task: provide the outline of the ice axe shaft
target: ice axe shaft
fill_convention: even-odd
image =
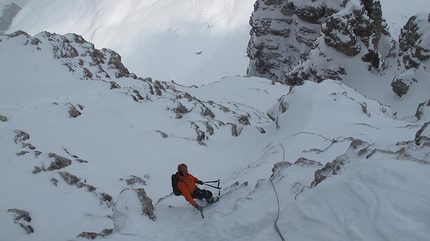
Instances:
[[[219,178],[218,180],[210,181],[206,181],[203,183],[213,183],[218,182],[219,184],[220,180]]]
[[[206,183],[203,183],[204,185],[209,186],[216,189],[221,189],[221,187],[214,186]]]

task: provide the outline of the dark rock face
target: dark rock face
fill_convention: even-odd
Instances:
[[[248,70],[248,75],[253,76],[258,76],[276,80],[282,79],[282,73],[290,70],[300,62],[306,59],[307,55],[320,32],[321,24],[329,13],[339,11],[331,6],[321,3],[304,4],[295,5],[293,1],[267,1],[256,1],[253,13],[250,20],[251,30],[251,38],[248,45],[247,53],[250,60],[250,64]]]
[[[411,17],[401,31],[399,38],[399,57],[398,62],[400,73],[395,76],[391,85],[394,93],[400,97],[406,95],[413,84],[418,82],[417,77],[417,72],[426,68],[425,65],[430,62],[430,41],[427,40],[430,38],[429,30],[430,32],[430,14],[421,12]]]
[[[34,229],[31,225],[27,225],[32,221],[32,219],[29,212],[28,211],[12,208],[13,209],[8,209],[8,212],[13,213],[15,217],[14,220],[15,224],[19,225],[20,227],[24,229],[27,234],[29,234],[34,233]]]
[[[359,139],[354,139],[351,143],[349,148],[346,154],[337,157],[334,161],[326,163],[326,164],[323,168],[316,171],[314,177],[315,175],[315,180],[311,183],[311,187],[315,187],[324,180],[329,177],[333,175],[338,175],[350,161],[351,156],[362,156],[368,152],[369,143],[363,141]]]
[[[428,122],[426,122],[416,134],[415,136],[415,140],[414,140],[417,145],[424,145],[430,147],[430,121]]]
[[[49,49],[53,52],[54,58],[59,59],[63,65],[67,67],[69,71],[81,76],[82,79],[100,79],[109,78],[107,79],[126,77],[137,78],[134,74],[130,73],[121,62],[121,56],[113,50],[105,49],[97,50],[92,43],[86,41],[82,36],[75,34],[60,35],[55,33],[45,32],[40,33],[33,37],[22,31],[16,31],[16,32],[6,35],[9,39],[15,38],[19,38],[24,42],[23,45],[35,45],[37,50]]]
[[[428,115],[430,118],[430,99],[428,100],[423,102],[419,104],[417,109],[416,112],[415,116],[416,116],[418,120],[420,120],[426,115]]]
[[[426,26],[430,25],[428,18],[425,14],[418,14],[411,17],[408,21],[406,25],[402,29],[399,38],[399,47],[401,51],[400,54],[402,56],[401,60],[407,69],[413,68],[417,68],[421,62],[427,61],[430,57],[430,48],[429,43],[425,41],[426,33],[423,32],[423,30]]]
[[[257,76],[292,85],[301,85],[305,79],[320,82],[327,78],[341,80],[346,71],[341,64],[329,63],[332,61],[325,52],[334,50],[343,54],[345,58],[356,57],[358,62],[364,62],[369,63],[369,69],[378,69],[380,65],[380,55],[378,51],[378,47],[382,34],[389,35],[382,17],[382,12],[380,2],[371,0],[353,1],[334,1],[329,3],[322,1],[288,1],[257,1],[250,20],[251,30],[251,36],[247,50],[250,61],[248,76]],[[315,63],[317,59],[326,59],[326,64]],[[312,49],[315,53],[311,54]]]

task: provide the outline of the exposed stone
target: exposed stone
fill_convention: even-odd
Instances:
[[[256,127],[258,131],[262,134],[265,134],[266,132],[264,128],[260,127],[256,126],[258,127]]]
[[[334,161],[326,163],[326,164],[323,168],[316,171],[314,175],[315,177],[311,184],[311,188],[316,186],[328,177],[330,176],[339,174],[340,172],[349,161],[350,155],[354,153],[358,156],[362,155],[358,153],[363,153],[363,149],[367,148],[369,144],[359,139],[354,139],[351,143],[349,148],[348,149],[346,154],[337,157]]]
[[[139,188],[135,190],[141,203],[142,203],[142,213],[147,216],[152,220],[154,221],[156,220],[156,216],[154,214],[154,207],[152,203],[152,199],[147,196],[146,192],[143,188]]]
[[[59,172],[59,173],[63,178],[66,182],[67,183],[70,185],[75,185],[80,182],[80,178],[79,178],[74,175],[67,172]]]
[[[243,125],[250,125],[249,119],[248,118],[250,117],[243,115],[241,115],[238,119],[239,123]]]
[[[20,156],[30,153],[27,151],[20,151],[20,152],[16,154],[19,156]]]
[[[22,223],[19,223],[20,227],[22,227],[26,232],[28,234],[34,233],[34,230],[32,226],[30,225],[26,225]]]
[[[0,121],[3,122],[7,122],[8,120],[8,118],[6,116],[0,115]]]
[[[310,160],[304,157],[300,157],[294,164],[294,165],[307,166],[322,166],[322,164],[320,162],[312,160]]]
[[[415,115],[419,121],[420,120],[421,120],[424,114],[427,113],[430,118],[430,99],[427,101],[423,102],[418,105]]]
[[[81,112],[77,110],[75,106],[71,104],[69,104],[69,114],[71,118],[76,118],[81,115]],[[82,108],[81,109],[82,111]]]
[[[121,56],[117,53],[111,50],[106,50],[109,54],[110,52],[110,57],[108,63],[108,67],[111,69],[119,70],[115,73],[116,78],[126,77],[130,76],[130,74],[129,70],[125,67],[121,61]]]
[[[428,21],[428,15],[421,12],[411,17],[406,24],[401,30],[399,38],[399,54],[398,65],[399,73],[394,78],[391,85],[394,93],[400,97],[401,97],[407,94],[410,86],[416,83],[418,83],[419,79],[418,77],[420,72],[425,73],[426,65],[428,66],[428,64],[430,57],[430,42],[426,39],[430,38],[430,24]]]
[[[71,174],[67,172],[58,172],[69,185],[73,185],[77,187],[77,188],[81,188],[85,187],[90,192],[95,192],[97,188],[91,185],[84,183],[86,182],[84,179],[84,182],[81,182],[81,179],[72,174]]]
[[[425,142],[429,147],[430,145],[430,121],[424,124],[416,134],[414,140],[417,145],[423,145]]]
[[[430,46],[428,42],[429,41],[425,41],[429,36],[428,29],[430,29],[430,24],[428,21],[428,15],[422,13],[414,15],[410,18],[406,24],[401,30],[399,38],[399,46],[401,53],[403,63],[407,69],[414,68],[418,68],[419,65],[430,58]]]
[[[51,181],[56,187],[58,184],[58,180],[57,179],[53,177],[52,179],[51,177]]]
[[[405,83],[405,80],[402,78],[398,78],[396,77],[391,84],[393,92],[398,96],[401,97],[404,95],[406,95],[409,89],[409,84]]]
[[[134,175],[131,175],[130,178],[126,179],[125,180],[128,186],[134,185],[137,184],[146,185],[146,181],[141,178]]]
[[[116,81],[112,81],[110,82],[111,86],[110,89],[119,89],[122,87],[115,82]]]
[[[101,233],[89,232],[84,232],[80,233],[77,237],[87,238],[88,239],[93,240],[98,237],[102,237],[103,238],[113,233],[113,229],[105,229],[100,232]]]
[[[236,124],[232,124],[231,127],[232,136],[237,136],[235,137],[239,136],[239,132],[238,128]]]
[[[157,130],[156,132],[161,134],[163,138],[167,138],[169,136],[167,134],[161,131]]]
[[[100,193],[100,197],[99,197],[101,205],[102,204],[106,204],[106,206],[111,207],[113,206],[113,201],[112,196],[111,196],[108,194],[104,193]]]
[[[14,222],[24,229],[28,235],[29,234],[34,233],[34,230],[32,226],[25,224],[32,221],[32,219],[29,213],[29,212],[23,210],[15,209],[8,209],[8,212],[14,213],[15,217]],[[23,221],[27,223],[20,222]]]
[[[40,173],[42,170],[40,167],[36,166],[35,165],[33,172],[31,173],[35,174]]]
[[[301,85],[306,80],[320,82],[326,79],[342,80],[347,72],[341,62],[337,63],[328,58],[326,52],[331,48],[319,47],[324,44],[345,55],[346,58],[357,57],[357,63],[364,62],[369,62],[369,70],[380,68],[379,42],[382,34],[389,35],[386,24],[383,19],[380,1],[370,0],[363,1],[361,5],[356,3],[348,4],[348,1],[329,2],[320,2],[314,1],[308,4],[304,2],[296,5],[293,1],[268,1],[258,0],[250,20],[251,30],[251,36],[248,46],[247,51],[250,62],[247,73],[248,76],[259,76],[290,85]],[[327,58],[327,64],[321,64],[318,60]],[[281,29],[285,34],[275,34]],[[322,34],[323,43],[317,38]]]
[[[16,134],[14,140],[16,144],[18,141],[21,142],[28,140],[30,137],[30,135],[29,134],[25,132],[20,130],[16,130],[15,132]]]
[[[29,143],[22,143],[23,148],[28,148],[32,150],[36,149],[36,147]]]
[[[55,158],[55,161],[50,163],[52,164],[46,169],[49,171],[51,171],[61,169],[70,165],[71,165],[72,161],[69,159],[58,155],[54,153],[49,153],[49,157],[51,158]]]
[[[287,161],[282,161],[284,162],[279,162],[275,163],[273,168],[272,169],[272,176],[277,172],[278,172],[282,169],[283,169],[292,165],[291,163]]]
[[[15,209],[8,209],[8,212],[11,212],[15,214],[15,218],[14,221],[18,221],[22,219],[27,222],[31,222],[32,219],[29,213],[29,212],[23,210]]]

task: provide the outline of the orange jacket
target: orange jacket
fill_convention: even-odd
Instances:
[[[189,203],[193,206],[194,206],[196,205],[196,201],[191,197],[191,195],[194,191],[196,187],[196,183],[199,182],[199,179],[188,173],[188,175],[187,176],[183,176],[179,174],[178,173],[178,178],[181,180],[178,180],[178,188],[182,193],[182,194]]]

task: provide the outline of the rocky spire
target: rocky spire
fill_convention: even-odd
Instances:
[[[314,63],[302,64],[306,62],[328,58],[325,62],[330,62],[326,52],[333,51],[340,52],[346,57],[356,57],[358,62],[369,62],[369,69],[380,69],[380,56],[378,47],[382,34],[389,35],[382,17],[381,5],[379,0],[307,1],[294,1],[256,0],[254,12],[250,18],[251,30],[251,36],[248,46],[248,55],[251,61],[248,70],[248,76],[258,76],[293,85],[301,84],[305,80],[313,80],[319,82],[327,78],[341,80],[346,71],[342,66],[335,63],[321,65]],[[317,53],[311,54],[312,49]]]

